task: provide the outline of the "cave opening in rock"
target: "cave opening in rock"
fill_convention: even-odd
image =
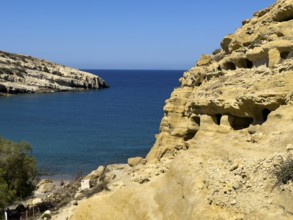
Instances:
[[[213,121],[218,125],[220,125],[221,120],[222,116],[221,114],[217,114],[213,116],[212,117]]]
[[[246,59],[242,59],[238,61],[238,66],[241,68],[247,68],[251,69],[253,66],[253,64],[250,60]]]
[[[231,126],[234,130],[240,130],[248,127],[252,124],[253,120],[253,118],[247,117],[237,117],[239,116],[230,115],[229,118],[229,122]]]
[[[284,8],[282,9],[284,10],[280,10],[274,17],[273,20],[276,21],[281,22],[285,22],[293,19],[293,8],[292,6],[288,6]]]
[[[196,135],[197,131],[195,130],[188,130],[188,132],[184,135],[183,139],[185,140],[183,141],[187,141],[191,139]]]
[[[265,122],[266,121],[268,116],[271,112],[269,109],[266,108],[262,110],[263,122]]]
[[[284,51],[280,53],[281,58],[283,59],[287,59],[290,52],[288,51]]]
[[[191,118],[193,122],[195,122],[199,127],[200,125],[200,117],[198,116],[194,116]]]
[[[235,65],[233,62],[226,62],[223,66],[224,69],[227,70],[236,70],[236,66]]]
[[[264,57],[260,58],[254,61],[253,64],[255,67],[266,66],[267,68],[268,64],[268,58],[267,57]]]
[[[7,93],[8,92],[6,87],[2,85],[0,85],[0,93]]]
[[[283,22],[289,21],[293,19],[293,15],[289,15],[291,16],[285,16],[281,18],[280,18],[276,21]]]
[[[282,11],[274,17],[274,21],[282,22],[289,21],[293,19],[293,7],[288,10],[284,10]]]

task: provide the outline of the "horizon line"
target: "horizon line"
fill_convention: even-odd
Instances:
[[[159,71],[157,70],[168,71],[186,71],[189,69],[169,69],[165,68],[167,69],[157,68],[159,69],[152,68],[148,69],[150,68],[144,68],[146,69],[140,68],[77,68],[80,70],[154,70]]]

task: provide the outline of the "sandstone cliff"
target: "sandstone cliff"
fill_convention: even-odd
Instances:
[[[165,114],[161,122],[160,131],[155,145],[148,156],[148,160],[156,159],[168,154],[174,155],[179,149],[185,149],[189,147],[188,140],[192,139],[200,128],[208,120],[214,121],[214,124],[220,125],[227,124],[234,130],[240,130],[251,125],[260,125],[265,122],[269,113],[286,104],[290,101],[293,90],[292,86],[293,80],[292,70],[293,44],[293,11],[292,0],[288,1],[280,1],[275,6],[256,13],[252,19],[244,21],[242,27],[234,34],[226,36],[221,43],[222,50],[215,51],[214,55],[203,55],[194,67],[185,73],[180,80],[182,86],[174,91],[164,107]]]
[[[0,51],[0,95],[7,94],[30,93],[65,91],[69,91],[93,89],[98,89],[108,87],[104,80],[97,76],[92,74],[49,62],[31,57],[15,54]]]
[[[279,0],[275,5],[254,14],[252,19],[243,21],[243,26],[233,34],[225,37],[221,43],[222,49],[215,51],[213,55],[203,55],[193,68],[186,72],[180,80],[182,86],[174,90],[164,108],[164,115],[160,127],[160,132],[156,138],[156,142],[146,158],[131,158],[128,165],[115,165],[108,167],[102,181],[98,173],[94,172],[85,178],[93,181],[93,188],[107,179],[109,191],[105,190],[79,202],[77,206],[73,208],[74,212],[66,212],[71,219],[221,219],[293,219],[293,182],[279,183],[275,174],[288,158],[292,158],[293,144],[293,0]],[[65,211],[55,217],[57,220]],[[80,190],[79,197],[84,192]]]

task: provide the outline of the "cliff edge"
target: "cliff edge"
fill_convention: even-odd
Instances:
[[[160,130],[156,143],[147,157],[148,160],[158,159],[168,155],[175,155],[178,150],[189,148],[189,140],[193,139],[206,121],[212,121],[217,125],[227,124],[233,130],[240,130],[251,126],[261,125],[266,121],[269,114],[290,101],[293,90],[292,86],[293,80],[292,70],[293,46],[293,11],[292,1],[280,1],[272,7],[256,13],[252,19],[243,21],[243,26],[234,33],[225,37],[221,43],[222,49],[215,51],[213,55],[203,55],[194,67],[185,73],[180,80],[182,86],[174,91],[164,107],[164,116],[161,123]]]
[[[104,88],[108,87],[105,81],[99,77],[93,74],[60,65],[31,57],[32,56],[27,56],[9,53],[0,51],[0,95],[10,94],[33,93],[55,92],[60,91],[72,91]]]
[[[221,49],[217,50],[211,55],[203,55],[192,69],[186,72],[180,80],[182,86],[174,90],[164,108],[164,115],[160,127],[160,132],[156,137],[156,142],[146,158],[129,158],[129,165],[112,165],[105,168],[101,167],[83,179],[90,182],[91,189],[82,188],[75,196],[76,202],[62,211],[54,219],[62,219],[64,213],[73,220],[90,219],[235,219],[293,219],[293,181],[281,182],[276,174],[292,156],[293,146],[293,0],[279,0],[272,6],[256,13],[252,19],[243,21],[243,26],[233,34],[225,37],[221,43]],[[94,193],[99,186],[99,193]],[[101,179],[101,169],[103,174]]]

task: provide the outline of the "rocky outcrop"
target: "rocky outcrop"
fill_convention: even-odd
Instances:
[[[62,91],[72,91],[104,88],[108,87],[105,81],[96,75],[75,69],[56,64],[28,56],[18,55],[0,51],[0,94],[38,93]]]
[[[292,0],[279,0],[275,5],[254,14],[252,19],[243,21],[243,26],[234,33],[224,38],[221,45],[223,49],[215,51],[213,55],[203,55],[193,68],[186,72],[180,80],[182,86],[174,90],[164,108],[164,115],[160,127],[160,132],[156,137],[156,142],[147,156],[146,161],[141,158],[130,158],[127,167],[114,168],[105,174],[110,191],[103,191],[80,202],[74,211],[67,216],[71,219],[195,219],[293,219],[293,181],[284,182],[279,180],[276,174],[293,155],[293,42],[293,21]],[[55,219],[62,219],[58,215]]]
[[[36,193],[46,193],[54,191],[56,187],[54,183],[53,182],[53,181],[46,179],[41,180],[39,183],[38,182]]]
[[[189,148],[188,140],[193,139],[198,131],[207,123],[213,123],[217,125],[225,124],[233,130],[239,130],[247,128],[251,125],[262,125],[267,119],[268,114],[283,105],[287,105],[293,91],[293,21],[292,0],[280,1],[272,7],[256,13],[252,19],[244,21],[242,27],[233,34],[226,36],[221,43],[222,49],[215,51],[213,55],[203,55],[194,67],[183,74],[185,75],[180,79],[181,87],[174,90],[170,99],[166,101],[164,109],[165,113],[160,126],[160,132],[157,136],[157,141],[147,157],[148,161],[160,159],[165,156],[174,156],[179,150]]]

